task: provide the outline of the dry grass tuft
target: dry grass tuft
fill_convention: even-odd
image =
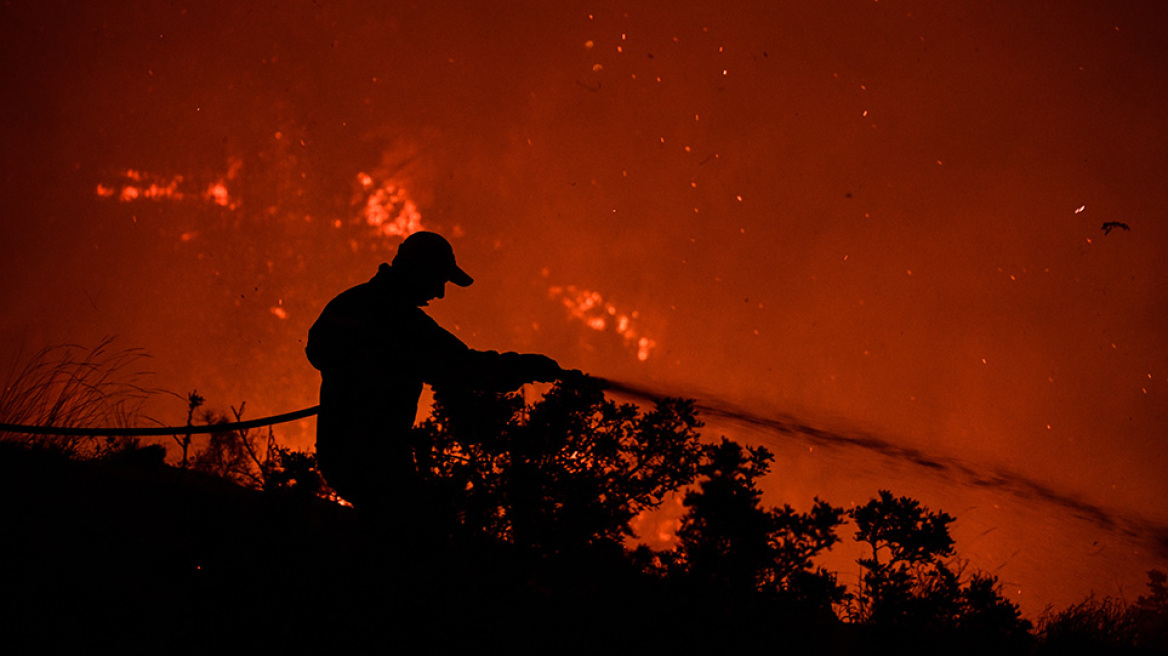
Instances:
[[[21,364],[19,355],[13,364],[0,395],[0,421],[13,424],[77,428],[128,427],[141,418],[141,409],[146,400],[163,390],[146,387],[142,382],[152,373],[141,368],[149,356],[140,348],[119,349],[113,346],[114,337],[106,337],[90,350],[73,344],[42,348]],[[55,450],[72,457],[94,455],[101,447],[104,438],[54,435],[32,435],[0,431],[0,440]]]

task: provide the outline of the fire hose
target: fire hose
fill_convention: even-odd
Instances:
[[[243,430],[289,422],[317,415],[320,409],[319,405],[299,410],[250,420],[204,425],[163,426],[153,427],[101,427],[39,426],[0,422],[0,433],[17,433],[35,435],[74,436],[109,436],[113,437],[130,436],[139,437],[222,433],[239,430]],[[626,384],[602,379],[598,379],[604,387],[632,396],[644,399],[656,399],[656,396],[642,389]]]
[[[0,433],[5,432],[40,435],[69,436],[164,436],[220,433],[284,423],[316,415],[319,411],[319,405],[295,411],[251,420],[203,425],[196,425],[148,427],[58,427],[15,424],[0,422]]]

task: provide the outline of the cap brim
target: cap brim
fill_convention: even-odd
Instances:
[[[473,283],[473,279],[464,271],[456,265],[452,267],[449,276],[449,281],[461,287],[468,287]]]

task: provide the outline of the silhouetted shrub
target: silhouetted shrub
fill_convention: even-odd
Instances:
[[[96,458],[106,463],[133,468],[146,468],[150,469],[164,467],[167,453],[166,448],[160,444],[143,444],[141,440],[135,437],[107,437],[95,454]]]
[[[944,621],[955,612],[956,576],[944,566],[943,559],[953,554],[953,541],[947,528],[954,519],[945,513],[934,513],[921,506],[919,501],[906,497],[895,498],[889,491],[881,490],[878,498],[851,510],[849,514],[858,527],[854,539],[869,545],[871,556],[859,558],[858,562],[864,569],[861,586],[851,610],[853,619],[880,625],[908,625]]]
[[[957,649],[964,653],[975,653],[990,649],[999,652],[1019,653],[1028,649],[1030,623],[1022,618],[1018,607],[1002,595],[996,577],[976,572],[965,582],[947,559],[953,555],[954,543],[948,531],[953,518],[944,512],[933,512],[910,497],[896,497],[883,489],[877,498],[849,512],[857,527],[855,539],[868,545],[872,555],[858,560],[864,571],[860,587],[852,597],[848,612],[852,621],[875,630],[875,635],[891,644]]]
[[[1102,654],[1123,653],[1131,647],[1134,635],[1134,629],[1131,618],[1122,602],[1115,598],[1090,596],[1083,601],[1056,612],[1047,609],[1039,619],[1036,632],[1041,646],[1041,653],[1060,654]]]
[[[761,595],[807,613],[831,614],[832,605],[843,600],[844,587],[837,584],[834,574],[814,566],[813,559],[839,541],[835,530],[842,522],[843,511],[818,499],[808,513],[798,513],[791,507],[763,509],[756,481],[766,474],[773,456],[764,448],[743,447],[724,437],[720,443],[706,447],[697,489],[687,493],[684,502],[688,510],[681,520],[676,553],[668,557],[666,570],[670,575],[683,577],[703,586],[734,596]]]
[[[265,473],[263,481],[263,490],[268,491],[288,492],[297,496],[312,497],[327,497],[329,492],[317,467],[315,455],[290,449],[286,447],[276,446],[265,463]]]
[[[1132,625],[1134,646],[1152,653],[1168,653],[1168,584],[1168,576],[1163,572],[1155,569],[1147,572],[1149,594],[1140,596],[1128,611]]]
[[[1148,574],[1148,586],[1150,594],[1140,596],[1134,604],[1126,605],[1120,600],[1112,597],[1091,597],[1060,611],[1046,610],[1039,619],[1036,632],[1039,643],[1039,654],[1168,654],[1168,590],[1165,573],[1152,569]]]
[[[191,464],[194,470],[225,478],[243,486],[271,492],[291,493],[296,496],[329,498],[332,492],[326,485],[317,467],[315,455],[290,449],[278,444],[273,430],[269,427],[265,434],[252,430],[224,430],[211,433],[205,445],[195,451]],[[224,425],[232,421],[228,417],[204,410],[201,420],[208,426]],[[231,409],[235,422],[242,421],[245,403]],[[202,404],[202,398],[193,393],[192,398],[198,400],[198,404],[191,402],[191,412]],[[188,415],[188,425],[193,419]]]
[[[669,493],[693,482],[701,450],[697,430],[700,426],[691,401],[665,399],[644,414],[633,404],[618,404],[605,398],[599,382],[586,377],[557,383],[540,400],[526,406],[520,396],[482,393],[437,394],[433,415],[415,431],[421,471],[431,490],[446,490],[447,507],[462,531],[489,535],[548,555],[603,543],[618,545],[633,534],[628,522],[639,513],[656,508]]]

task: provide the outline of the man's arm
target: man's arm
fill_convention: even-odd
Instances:
[[[453,386],[495,391],[509,391],[531,382],[551,382],[559,379],[565,371],[552,359],[540,354],[499,353],[495,351],[479,351],[471,349],[454,335],[426,316],[428,324],[425,338],[421,340],[425,350],[422,355],[421,368],[424,381],[436,387]]]

